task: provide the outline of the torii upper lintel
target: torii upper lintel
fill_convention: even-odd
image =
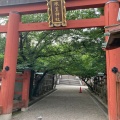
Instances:
[[[5,5],[6,1],[10,1],[10,0],[1,0],[0,3],[0,15],[5,16],[5,15],[9,15],[10,11],[16,11],[20,13],[20,14],[24,14],[39,13],[47,12],[47,2],[44,0],[28,0],[31,2],[20,2],[18,3],[16,2],[17,0],[11,0],[15,2],[13,3],[15,4],[9,3],[10,4],[6,4]],[[94,8],[104,7],[106,2],[108,2],[108,0],[65,0],[66,2],[66,9],[69,10],[81,9]],[[4,5],[2,2],[2,1],[4,1]],[[19,0],[20,1],[25,1],[23,0]],[[33,1],[35,2],[32,2]],[[38,4],[39,3],[41,4]]]

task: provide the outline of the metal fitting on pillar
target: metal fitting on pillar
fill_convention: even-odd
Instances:
[[[20,13],[16,11],[12,11],[9,13],[13,13],[18,14]]]
[[[115,75],[118,71],[118,68],[114,67],[113,66],[112,71]]]
[[[110,0],[105,4],[108,4],[112,2],[120,2],[117,0]]]
[[[119,1],[117,0],[108,0],[111,1]]]

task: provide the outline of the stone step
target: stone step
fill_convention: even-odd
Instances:
[[[61,79],[60,82],[60,84],[69,85],[75,85],[80,86],[80,81],[75,79]]]

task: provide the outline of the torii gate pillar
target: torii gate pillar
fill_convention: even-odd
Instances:
[[[108,112],[109,120],[120,120],[120,110],[117,109],[120,108],[120,106],[117,102],[118,95],[115,93],[117,93],[116,76],[112,71],[113,66],[114,67],[118,68],[119,72],[120,70],[120,48],[116,48],[118,49],[106,50],[106,54],[107,70],[107,82],[108,98]],[[119,8],[119,2],[116,0],[110,0],[106,3],[105,8],[105,23],[106,21],[105,25],[108,26],[119,23],[117,21],[118,12]],[[106,37],[106,42],[108,39],[108,37]],[[119,101],[120,103],[120,98]]]
[[[19,27],[20,17],[19,13],[15,12],[11,12],[9,15],[9,19],[7,31],[6,45],[5,52],[4,60],[3,71],[5,71],[5,77],[2,78],[1,95],[3,96],[0,98],[2,102],[1,105],[2,103],[2,115],[0,115],[0,119],[3,120],[10,120],[12,115],[13,102],[14,90],[14,89],[16,74],[17,57],[18,53],[19,37],[19,33],[18,31]]]

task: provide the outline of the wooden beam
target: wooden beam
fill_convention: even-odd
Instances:
[[[47,22],[35,23],[30,23],[26,24],[20,23],[19,26],[19,30],[20,32],[31,31],[37,31],[52,30],[60,30],[65,29],[63,30],[68,29],[77,29],[84,28],[99,27],[104,27],[105,23],[104,20],[104,16],[103,16],[99,18],[87,19],[75,20],[71,20],[67,21],[67,26],[65,27],[58,27],[50,28]]]
[[[47,3],[45,2],[46,3],[34,4],[30,4],[24,5],[14,6],[0,7],[0,13],[1,17],[2,15],[4,16],[9,14],[11,10],[12,11],[16,11],[22,14],[38,13],[48,12],[47,11]],[[67,10],[79,9],[92,8],[104,7],[105,3],[109,0],[66,0],[66,6]]]
[[[74,9],[72,10],[77,9],[81,9],[94,8],[104,7],[105,3],[109,0],[66,0],[66,6],[67,10],[69,10]]]
[[[118,32],[120,31],[120,24],[113,24],[115,25],[107,26],[105,28],[106,31],[111,33]]]
[[[104,27],[105,25],[105,21],[104,23],[105,19],[104,21],[104,16],[102,16],[99,18],[84,19],[76,20],[71,20],[67,21],[67,26],[65,27],[58,27],[50,28],[48,24],[48,22],[32,23],[19,23],[19,32],[33,31],[37,31],[52,30],[60,30],[65,29],[63,30],[68,29],[81,29],[85,28],[98,27]],[[7,25],[3,26],[0,26],[0,33],[6,33],[7,31]]]

